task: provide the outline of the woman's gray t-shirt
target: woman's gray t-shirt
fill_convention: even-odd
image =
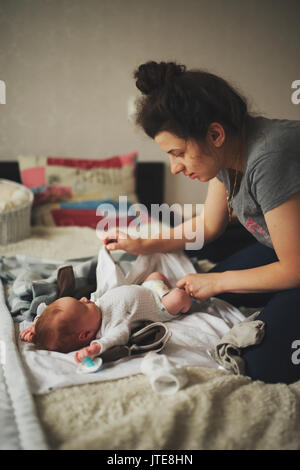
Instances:
[[[300,121],[272,119],[261,117],[252,117],[248,119],[246,130],[246,157],[244,173],[239,173],[238,182],[232,204],[233,209],[239,220],[256,239],[263,244],[273,248],[273,246],[265,220],[264,214],[278,206],[300,190]],[[218,173],[217,178],[224,183],[230,200],[232,194],[235,176],[235,169],[223,169]]]

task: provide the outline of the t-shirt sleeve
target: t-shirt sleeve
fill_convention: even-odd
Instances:
[[[253,196],[260,206],[263,214],[273,209],[288,200],[291,196],[300,191],[300,148],[299,155],[291,154],[285,155],[281,152],[272,152],[262,157],[256,164],[251,173],[251,188],[253,192]]]

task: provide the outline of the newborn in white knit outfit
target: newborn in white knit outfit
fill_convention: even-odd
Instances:
[[[175,315],[188,312],[192,304],[192,300],[185,290],[176,288],[172,289],[164,275],[155,271],[147,277],[142,285],[127,285],[116,287],[100,296],[96,292],[91,295],[91,301],[84,297],[79,300],[71,297],[63,297],[50,304],[32,325],[21,333],[21,338],[25,341],[32,341],[41,349],[53,350],[65,353],[78,350],[75,354],[75,359],[80,363],[85,357],[97,355],[114,346],[127,344],[131,330],[136,322],[148,320],[155,322],[160,321],[170,321]]]

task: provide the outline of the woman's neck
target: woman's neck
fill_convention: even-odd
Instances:
[[[232,138],[228,143],[227,149],[225,146],[224,152],[225,168],[232,169],[242,173],[244,173],[245,168],[246,156],[246,145],[245,132],[243,132],[241,136],[237,136]]]

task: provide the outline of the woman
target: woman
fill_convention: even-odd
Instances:
[[[243,305],[263,307],[257,318],[266,323],[266,334],[261,344],[244,349],[243,354],[246,364],[246,374],[254,379],[272,383],[280,382],[291,383],[300,379],[300,367],[295,360],[295,340],[300,340],[300,121],[276,120],[250,115],[245,100],[224,80],[212,74],[196,70],[186,70],[185,66],[169,63],[148,62],[140,66],[135,73],[136,85],[143,95],[138,105],[137,122],[169,157],[173,175],[183,172],[186,177],[202,182],[209,181],[207,197],[205,202],[204,243],[208,244],[220,236],[226,229],[233,209],[239,220],[258,241],[221,262],[207,274],[190,274],[179,280],[177,286],[185,289],[190,295],[203,300],[211,296],[223,298],[238,306]],[[175,238],[172,231],[170,239],[139,239],[123,238],[119,232],[114,240],[109,236],[105,239],[108,249],[123,249],[134,254],[175,251],[183,249],[187,240]]]

